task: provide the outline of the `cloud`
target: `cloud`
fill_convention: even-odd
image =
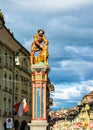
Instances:
[[[64,50],[72,56],[76,55],[75,56],[77,55],[78,56],[93,56],[93,52],[91,47],[89,46],[84,46],[86,47],[82,46],[73,46],[67,45],[69,46],[65,46],[64,49]]]
[[[81,59],[77,57],[78,58],[74,57],[69,58],[71,59],[65,59],[60,61],[56,61],[55,59],[54,63],[52,60],[51,67],[51,71],[49,75],[50,80],[56,84],[57,82],[62,83],[66,82],[66,83],[77,82],[85,81],[91,79],[93,79],[93,61],[92,63],[93,57],[90,61],[86,60],[86,57],[85,60],[81,58]],[[89,60],[89,57],[88,58]]]
[[[14,19],[8,16],[10,15],[6,14],[4,16],[6,23],[10,23],[8,22],[13,23],[14,23]]]
[[[46,11],[48,12],[53,11],[60,11],[64,10],[62,11],[67,10],[78,10],[79,8],[93,4],[93,1],[91,0],[81,0],[83,1],[79,0],[74,0],[76,1],[72,0],[68,1],[66,0],[60,0],[62,1],[58,0],[51,0],[51,2],[50,2],[46,0],[45,1],[41,0],[31,0],[33,1],[29,0],[28,1],[27,3],[25,0],[16,1],[13,3],[13,1],[10,0],[10,2],[12,2],[14,6],[15,5],[19,5],[17,6],[21,8],[18,9],[30,10],[39,11],[47,12]]]
[[[32,39],[28,41],[25,39],[24,40],[24,44],[23,44],[26,49],[30,51],[32,40]]]
[[[17,1],[7,0],[8,1],[3,0],[3,2],[0,0],[1,6],[5,6],[2,8],[9,10],[13,10],[13,11],[15,10],[22,13],[22,11],[25,12],[30,12],[31,14],[34,13],[40,12],[41,14],[45,13],[49,13],[50,14],[54,12],[56,12],[56,13],[61,11],[62,12],[72,10],[76,11],[84,7],[93,5],[93,1],[91,0],[68,0],[70,1],[66,0],[51,0],[51,2],[47,0],[43,1],[44,0],[27,0],[29,1],[22,0],[18,1],[18,0]]]
[[[53,105],[54,109],[56,107],[60,107],[61,104],[61,108],[63,104],[63,106],[67,106],[65,105],[71,103],[73,104],[77,104],[80,100],[81,101],[83,96],[84,96],[90,92],[93,91],[93,80],[89,80],[84,82],[78,83],[64,84],[55,84],[55,91],[56,92],[52,93],[52,97],[54,102],[54,107]],[[57,105],[57,106],[55,105],[56,103]]]
[[[53,96],[54,99],[69,100],[71,100],[72,97],[76,98],[74,97],[80,97],[80,91],[75,87],[77,86],[71,86],[67,88],[67,86],[65,84],[63,89],[63,85],[55,85],[56,87],[55,88],[55,92]],[[72,92],[73,89],[73,94]],[[66,88],[64,87],[66,86]]]

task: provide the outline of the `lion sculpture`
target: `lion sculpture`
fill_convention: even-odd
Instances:
[[[48,50],[48,45],[46,44],[44,44],[42,50],[39,54],[38,56],[34,56],[34,64],[41,62],[44,62],[45,65],[48,66],[48,55],[49,57]]]

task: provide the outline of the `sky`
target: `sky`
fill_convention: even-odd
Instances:
[[[45,30],[45,34],[49,42],[49,65],[51,70],[49,73],[49,77],[52,84],[54,84],[55,88],[55,92],[51,94],[51,98],[53,98],[54,105],[52,106],[53,110],[64,108],[70,108],[77,105],[78,102],[82,100],[82,97],[92,91],[93,91],[93,0],[50,0],[52,1],[46,0],[0,0],[0,8],[2,11],[4,16],[5,22],[6,27],[11,29],[9,30],[14,33],[14,35],[15,39],[19,41],[29,52],[30,50],[31,42],[32,42],[34,34],[38,32],[36,31],[41,28]]]

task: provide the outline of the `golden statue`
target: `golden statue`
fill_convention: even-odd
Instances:
[[[48,66],[48,54],[49,56],[48,51],[48,45],[46,44],[44,44],[42,50],[38,56],[34,56],[33,64],[34,63],[35,64],[40,62],[44,62],[45,65]]]
[[[44,35],[45,31],[44,33],[44,30],[40,29],[36,32],[38,33],[34,35],[34,39],[31,46],[30,57],[30,61],[31,65],[41,62],[45,62],[43,63],[48,66],[48,41]],[[39,55],[38,56],[34,56],[35,52],[36,52],[39,51]],[[43,42],[43,46],[42,44]]]

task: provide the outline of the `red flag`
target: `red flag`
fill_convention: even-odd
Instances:
[[[28,103],[27,105],[26,99],[23,99],[22,102],[20,102],[14,105],[13,107],[20,117],[26,112],[29,110]]]

